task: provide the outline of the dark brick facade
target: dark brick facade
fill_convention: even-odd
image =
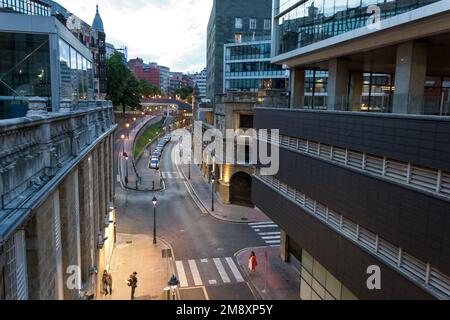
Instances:
[[[287,149],[280,148],[280,169],[276,178],[350,219],[414,256],[445,273],[450,275],[450,201],[404,186]],[[280,134],[291,136],[407,162],[417,165],[450,171],[450,119],[434,117],[334,112],[255,108],[254,122],[255,128],[280,129]],[[365,285],[366,274],[361,267],[382,262],[345,239],[322,223],[259,182],[254,179],[252,195],[253,202],[266,213],[300,245],[308,251],[360,298],[420,298],[428,295],[387,265],[382,270],[391,279],[380,293],[367,292]]]
[[[258,180],[254,179],[253,184],[253,199],[266,214],[283,229],[287,232],[290,237],[306,250],[335,276],[351,291],[360,299],[432,299],[433,297],[419,287],[379,260],[335,232],[303,210],[266,186]],[[367,267],[375,264],[381,268],[381,290],[371,291],[367,289],[366,282],[369,277],[366,273]]]
[[[280,133],[283,134],[359,151],[387,157],[402,161],[411,162],[418,165],[450,171],[450,118],[444,118],[420,116],[407,116],[388,114],[354,113],[342,112],[324,112],[281,109],[268,109],[256,108],[254,115],[255,128],[280,129]]]

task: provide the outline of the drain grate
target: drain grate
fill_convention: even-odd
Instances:
[[[246,217],[240,219],[243,221],[248,221],[248,218],[244,218]]]

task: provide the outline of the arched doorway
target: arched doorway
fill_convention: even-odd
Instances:
[[[231,204],[234,204],[243,206],[254,207],[254,205],[251,200],[252,179],[250,175],[246,173],[242,172],[238,172],[231,177],[230,184],[230,200]]]

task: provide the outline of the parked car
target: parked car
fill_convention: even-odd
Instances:
[[[151,169],[155,169],[155,170],[159,169],[159,159],[155,158],[152,158],[151,162],[150,163],[150,167]]]

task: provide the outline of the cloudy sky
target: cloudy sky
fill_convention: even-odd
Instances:
[[[55,0],[67,9],[91,25],[95,14],[95,4],[98,2],[108,41],[118,46],[128,46],[129,52],[129,58],[142,57],[147,62],[153,62],[170,67],[173,71],[199,71],[206,66],[206,35],[207,25],[212,6],[213,0],[83,0]]]

